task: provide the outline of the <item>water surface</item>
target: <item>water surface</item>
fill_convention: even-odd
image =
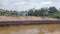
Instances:
[[[60,24],[47,24],[45,25],[34,25],[22,26],[14,26],[4,27],[0,27],[0,34],[60,34]]]

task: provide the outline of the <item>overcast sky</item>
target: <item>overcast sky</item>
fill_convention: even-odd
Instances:
[[[15,10],[19,10],[17,11],[22,10],[27,10],[33,8],[40,9],[38,8],[46,7],[55,6],[56,8],[60,8],[60,0],[0,0],[0,8],[2,9]]]

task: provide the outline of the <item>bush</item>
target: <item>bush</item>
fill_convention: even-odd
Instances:
[[[53,13],[48,16],[55,18],[60,19],[60,13]]]

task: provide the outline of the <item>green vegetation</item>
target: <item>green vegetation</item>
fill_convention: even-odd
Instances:
[[[57,7],[56,9],[53,5],[53,7],[46,8],[36,9],[34,8],[27,11],[21,11],[20,13],[17,11],[7,11],[9,10],[2,11],[0,12],[0,16],[14,16],[12,15],[17,16],[23,16],[21,15],[26,16],[44,16],[56,18],[60,19],[60,13],[57,9]]]
[[[34,9],[36,10],[32,9],[28,11],[28,15],[33,16],[45,16],[54,18],[58,18],[59,20],[60,16],[60,12],[53,6],[53,7],[46,8],[36,9],[38,10]]]

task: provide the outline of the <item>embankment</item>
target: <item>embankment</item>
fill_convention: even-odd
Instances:
[[[9,26],[15,26],[26,25],[37,25],[48,24],[60,24],[60,20],[36,20],[32,21],[0,21],[0,27]]]

